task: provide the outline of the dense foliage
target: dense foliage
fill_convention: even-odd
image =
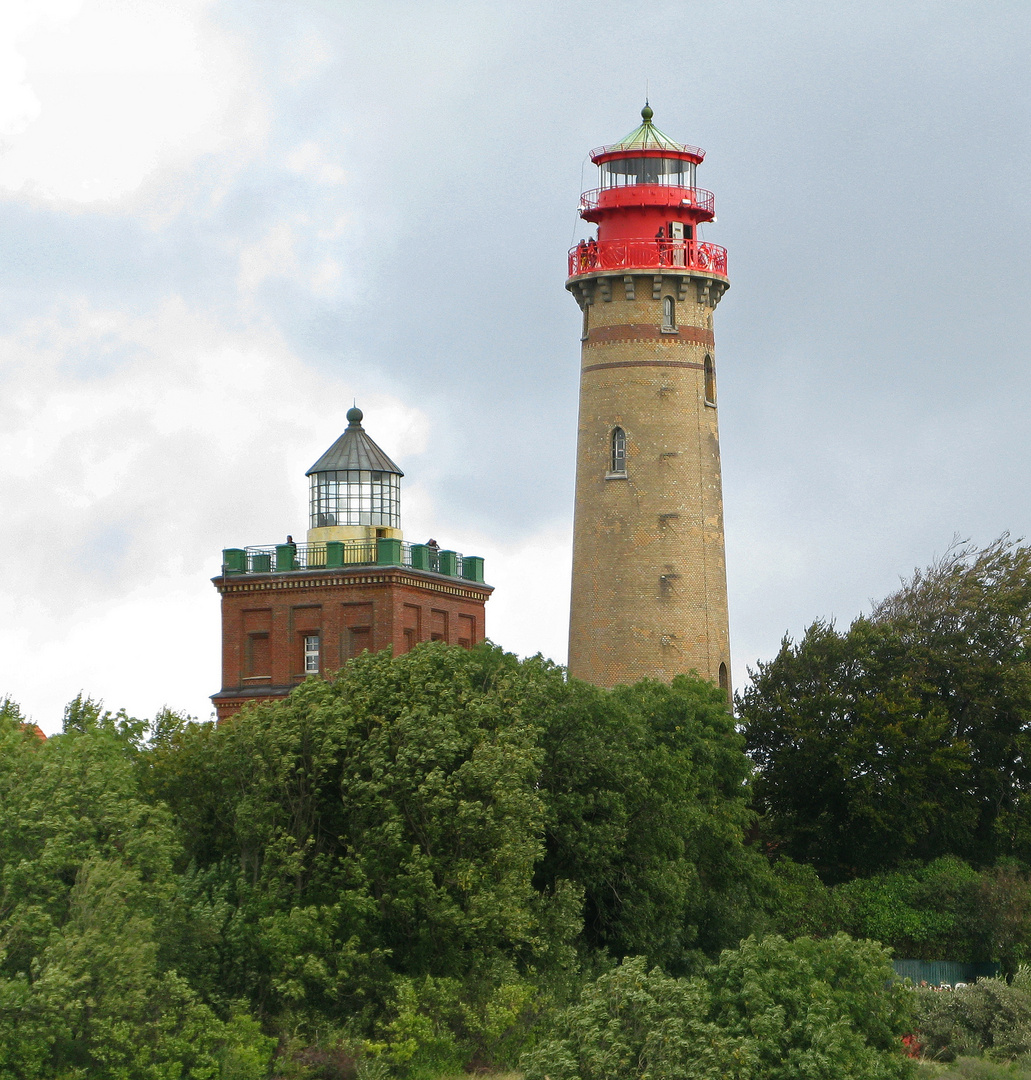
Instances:
[[[936,1060],[951,1061],[962,1055],[987,1057],[994,1060],[1007,1061],[1031,1054],[1031,970],[1022,967],[1009,984],[1004,979],[981,979],[976,984],[950,992],[939,992],[929,989],[917,989],[912,993],[915,1001],[914,1026],[925,1055]]]
[[[259,1023],[282,1042],[331,1037],[412,1075],[477,1062],[513,1062],[543,1016],[575,991],[583,972],[606,966],[632,950],[682,972],[740,937],[761,892],[764,862],[746,847],[748,762],[719,692],[692,678],[607,691],[566,680],[561,670],[539,659],[522,662],[487,645],[471,652],[432,644],[400,657],[365,655],[332,680],[310,679],[284,702],[252,709],[218,728],[163,713],[151,728],[81,700],[69,707],[63,734],[42,742],[6,707],[0,783],[0,1028],[8,1034],[0,1076],[158,1076],[174,1060],[191,1076],[214,1075],[249,1046],[259,1075],[271,1049],[247,1024]]]
[[[842,632],[826,622],[815,622],[797,644],[786,639],[777,657],[759,667],[739,703],[752,756],[759,767],[754,793],[771,849],[813,866],[831,883],[952,854],[975,866],[990,866],[1004,856],[1031,861],[1031,835],[1027,804],[1031,765],[1031,549],[1003,539],[982,550],[955,550]]]
[[[124,717],[111,717],[80,701],[68,708],[66,735],[43,742],[20,724],[17,711],[8,701],[0,712],[0,1076],[28,1080],[46,1077],[146,1078],[218,1076],[224,1065],[242,1080],[265,1075],[275,1042],[263,1036],[254,1020],[228,1002],[220,1014],[160,955],[173,918],[177,882],[174,867],[180,851],[169,810],[140,797],[134,747],[142,729]]]
[[[63,733],[46,741],[9,700],[0,701],[0,1080],[125,1080],[434,1077],[463,1070],[525,1065],[530,1079],[858,1077],[904,1076],[903,1031],[959,1073],[1026,1052],[1027,974],[948,996],[888,990],[883,943],[905,958],[998,962],[1009,975],[1031,959],[1031,825],[1027,822],[1031,723],[1031,551],[1003,540],[982,551],[955,551],[844,631],[820,622],[760,669],[739,703],[750,755],[719,690],[693,677],[604,690],[575,681],[541,658],[521,661],[487,644],[471,651],[428,643],[403,656],[363,655],[330,679],[311,678],[284,701],[251,708],[218,728],[165,712],[147,724],[79,698],[67,708]],[[905,1002],[920,1008],[919,1034],[905,1021]]]
[[[643,957],[630,960],[583,989],[579,1001],[560,1014],[551,1036],[525,1057],[526,1080],[621,1080],[628,1077],[655,1080],[793,1080],[803,1076],[812,1080],[888,1080],[909,1075],[911,1068],[901,1053],[900,1037],[911,1022],[909,992],[890,982],[891,970],[885,951],[876,945],[839,936],[821,941],[803,937],[792,943],[778,936],[744,941],[738,950],[726,950],[702,977],[674,980],[656,969],[649,971]]]

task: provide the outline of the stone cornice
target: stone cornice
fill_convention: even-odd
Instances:
[[[494,590],[493,587],[433,573],[394,566],[367,566],[350,570],[290,571],[281,573],[225,575],[213,578],[212,582],[221,594],[257,593],[282,590],[358,586],[402,585],[485,603]]]

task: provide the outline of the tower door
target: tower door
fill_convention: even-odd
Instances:
[[[669,222],[667,228],[667,234],[671,240],[681,242],[685,239],[685,225],[681,222]],[[673,266],[678,266],[682,267],[686,265],[686,253],[682,243],[677,243],[673,248],[671,253],[672,257],[670,261]]]

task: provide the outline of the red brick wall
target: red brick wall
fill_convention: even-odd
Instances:
[[[399,655],[421,641],[438,640],[470,647],[485,638],[485,603],[492,591],[491,587],[407,569],[384,567],[352,572],[329,571],[260,575],[230,575],[213,580],[222,595],[222,690],[213,697],[220,721],[236,712],[245,700],[280,698],[304,679],[304,637],[319,634],[322,672],[335,671],[364,650],[377,651],[390,647]]]

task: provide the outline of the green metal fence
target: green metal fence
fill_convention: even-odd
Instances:
[[[404,566],[478,583],[484,583],[484,560],[477,556],[464,556],[460,553],[420,544],[409,544],[396,539],[380,537],[372,540],[329,541],[321,544],[285,544],[222,549],[222,570],[224,575],[282,573],[320,569],[339,569],[361,565]]]
[[[957,983],[972,983],[981,978],[993,977],[999,974],[1000,965],[990,963],[966,963],[950,961],[926,961],[901,959],[892,961],[892,965],[899,978],[909,978],[916,987],[924,983],[930,986],[953,986]]]

